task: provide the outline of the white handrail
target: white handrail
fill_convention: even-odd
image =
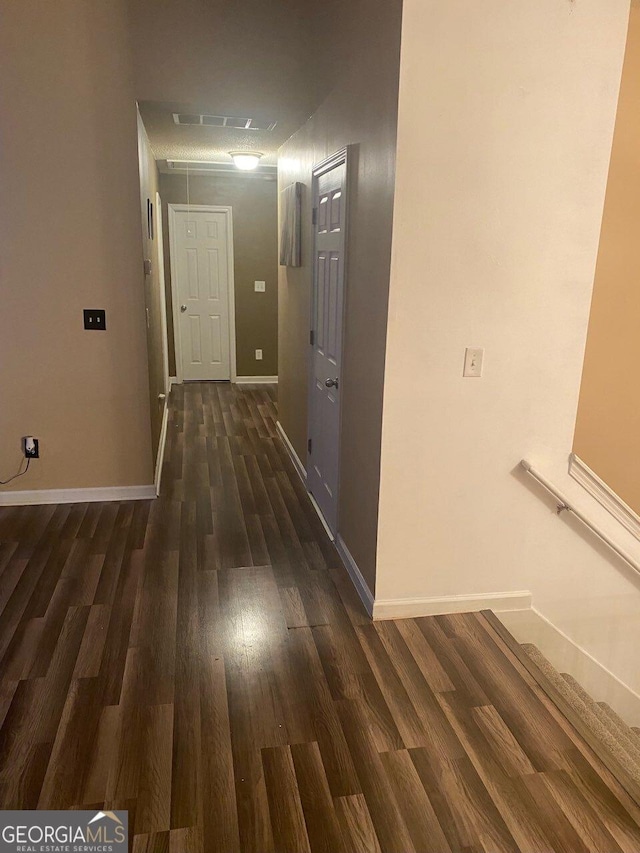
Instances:
[[[631,556],[612,541],[610,537],[606,534],[595,524],[586,517],[582,512],[571,505],[568,499],[525,459],[522,459],[521,465],[525,471],[537,481],[551,494],[558,500],[557,514],[559,515],[565,510],[571,513],[587,527],[633,569],[640,574],[640,564]]]

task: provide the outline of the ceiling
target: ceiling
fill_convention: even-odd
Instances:
[[[263,165],[275,164],[280,145],[305,122],[332,89],[340,68],[340,49],[345,37],[331,34],[338,0],[329,0],[323,5],[306,0],[169,0],[128,0],[134,51],[136,95],[156,159],[200,160],[230,163],[229,150],[255,150],[264,153]],[[273,130],[239,130],[206,126],[179,126],[172,119],[175,111],[244,117],[277,123]]]
[[[279,114],[285,117],[280,120],[272,131],[260,130],[240,130],[202,126],[185,126],[174,124],[173,113],[193,111],[194,105],[187,105],[169,102],[140,101],[139,108],[157,160],[177,159],[201,161],[232,162],[228,152],[232,150],[255,150],[263,153],[262,163],[266,165],[275,164],[277,160],[277,149],[291,134],[290,123],[283,112]],[[254,117],[255,110],[249,117]]]

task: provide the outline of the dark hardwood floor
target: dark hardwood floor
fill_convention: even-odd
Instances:
[[[639,853],[639,810],[520,664],[482,614],[470,614],[372,624],[364,613],[275,432],[275,389],[193,384],[174,388],[161,498],[156,501],[0,509],[0,807],[5,808],[128,808],[134,851],[278,853],[426,853],[522,851],[576,853]]]

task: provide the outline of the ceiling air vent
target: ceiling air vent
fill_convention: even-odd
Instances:
[[[176,125],[217,127],[241,130],[259,130],[272,131],[276,126],[277,122],[250,118],[201,114],[173,113],[173,120]]]

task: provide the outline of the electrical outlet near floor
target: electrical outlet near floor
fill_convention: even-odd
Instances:
[[[29,459],[34,458],[39,458],[39,440],[31,436],[25,436],[23,439],[23,449],[25,458]]]
[[[262,360],[263,358],[263,353],[262,349],[256,349],[255,352],[255,359],[258,360]]]

